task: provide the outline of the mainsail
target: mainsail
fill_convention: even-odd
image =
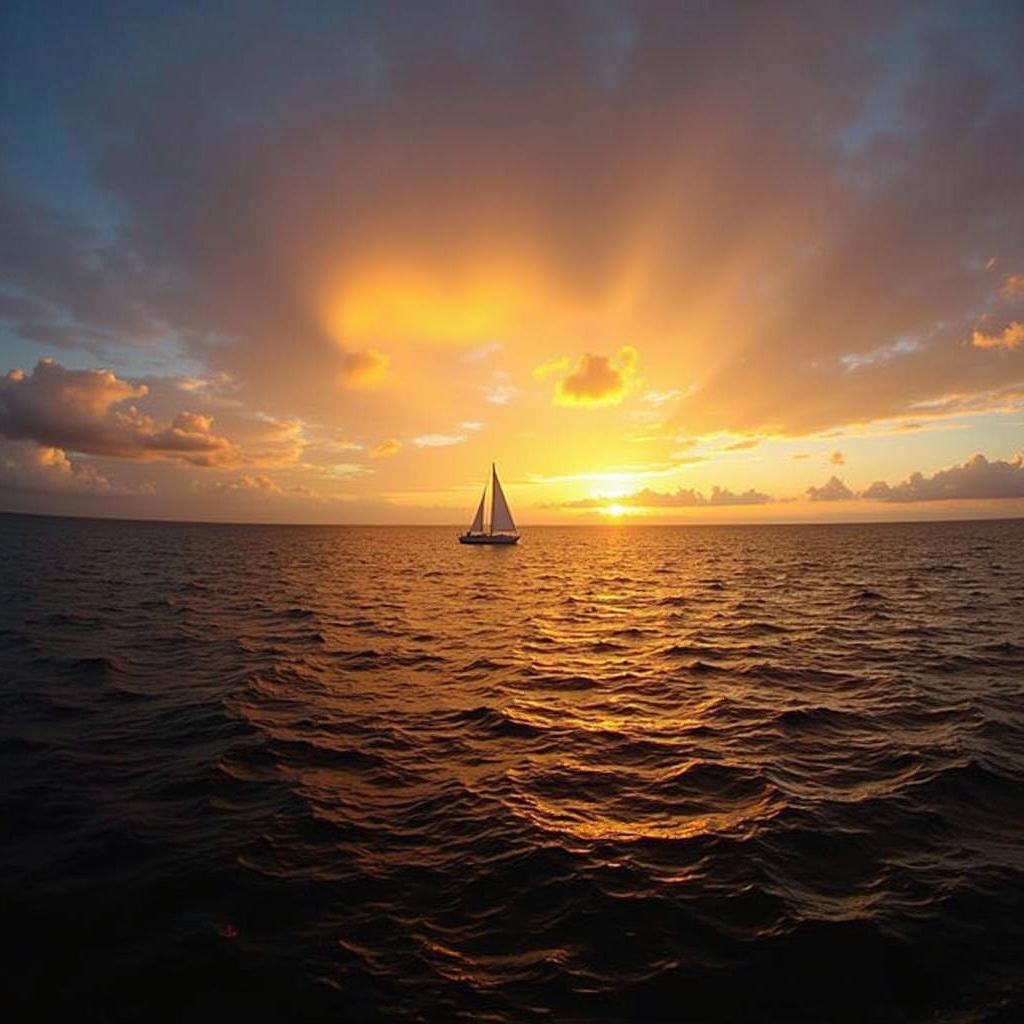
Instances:
[[[493,489],[491,527],[491,533],[504,532],[515,532],[516,528],[513,519],[494,466],[492,464],[492,477]]]
[[[483,527],[484,511],[486,492],[486,486],[481,496],[480,502],[473,520],[469,528],[469,533],[483,533]]]

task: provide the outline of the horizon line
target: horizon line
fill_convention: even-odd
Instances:
[[[725,527],[773,527],[909,525],[936,523],[964,523],[1024,521],[1024,514],[968,517],[891,519],[782,520],[760,521],[750,520],[671,522],[639,522],[635,520],[527,524],[519,530],[581,528],[607,528],[619,530],[626,528]],[[17,511],[0,509],[0,516],[134,523],[150,523],[174,525],[233,526],[305,528],[443,529],[464,530],[465,523],[295,522],[248,520],[194,519],[181,519],[139,516],[95,515]]]

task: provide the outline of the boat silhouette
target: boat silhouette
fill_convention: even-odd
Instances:
[[[492,494],[490,519],[486,529],[484,519],[487,494],[486,483],[475,516],[468,530],[459,536],[459,543],[466,544],[510,545],[518,542],[520,535],[514,522],[497,474],[495,464],[492,462],[491,492]]]

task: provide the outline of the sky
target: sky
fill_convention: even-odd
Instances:
[[[667,0],[131,3],[6,1],[0,13],[0,510],[173,519],[330,523],[468,523],[493,460],[519,523],[834,521],[1024,516],[1024,6],[1018,2],[671,2]]]

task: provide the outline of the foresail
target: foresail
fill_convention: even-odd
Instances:
[[[480,502],[474,518],[469,529],[469,533],[478,533],[483,532],[484,506],[485,504],[486,489],[481,496]]]
[[[500,532],[515,532],[516,528],[508,505],[495,470],[493,474],[493,499],[491,531],[495,533]]]

